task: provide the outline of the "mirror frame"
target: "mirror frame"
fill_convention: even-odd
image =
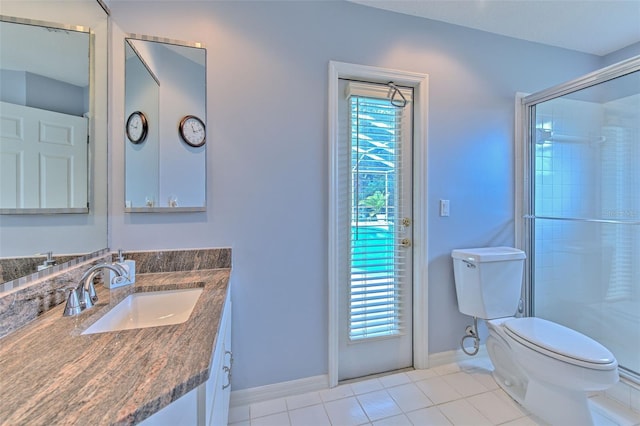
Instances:
[[[124,160],[125,168],[124,166],[125,175],[124,182],[125,188],[124,192],[125,200],[125,204],[124,213],[178,213],[201,212],[206,212],[207,208],[207,144],[203,144],[204,166],[204,184],[203,189],[204,201],[203,206],[173,207],[126,207],[126,154]],[[205,94],[204,109],[205,115],[203,120],[207,128],[208,119],[206,87],[207,85],[207,74],[206,70],[207,58],[207,50],[204,44],[200,42],[193,42],[134,33],[126,33],[124,39],[124,43],[128,43],[129,39],[144,41],[161,43],[184,47],[203,49],[205,63],[204,84],[205,88],[204,90]],[[153,77],[157,82],[157,77],[149,68],[143,58],[140,58],[144,65],[151,73]],[[125,102],[124,109],[126,114],[126,93],[124,97]],[[134,46],[132,46],[133,50],[138,54]],[[123,143],[127,143],[126,136]]]

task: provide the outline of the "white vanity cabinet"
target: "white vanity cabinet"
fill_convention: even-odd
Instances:
[[[208,381],[204,385],[205,394],[206,408],[205,406],[206,418],[206,423],[197,422],[199,425],[204,424],[208,426],[227,426],[229,410],[231,387],[231,379],[233,364],[233,354],[231,348],[231,316],[232,304],[229,298],[226,302],[224,311],[222,317],[220,331],[220,338],[216,344],[212,365],[211,375]]]
[[[231,350],[231,315],[232,305],[229,292],[222,315],[218,337],[215,343],[210,376],[207,381],[143,421],[139,425],[150,426],[226,426],[228,421],[230,394],[231,390],[230,386],[231,374],[233,360]]]

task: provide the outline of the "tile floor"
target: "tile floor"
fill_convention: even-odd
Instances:
[[[362,425],[382,426],[395,425],[467,425],[471,426],[494,425],[527,426],[544,425],[542,421],[530,414],[507,396],[497,385],[491,375],[492,366],[488,358],[476,358],[468,361],[440,366],[426,370],[414,370],[340,385],[335,388],[256,403],[246,406],[230,407],[229,426],[339,426]],[[640,426],[640,414],[625,409],[613,401],[600,396],[591,397],[596,426]]]

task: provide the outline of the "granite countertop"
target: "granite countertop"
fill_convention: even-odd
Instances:
[[[136,424],[207,380],[212,353],[228,290],[230,269],[210,269],[193,271],[137,274],[135,285],[111,290],[96,285],[99,300],[95,306],[75,317],[63,317],[64,302],[25,326],[0,340],[0,424],[57,425],[85,425]],[[189,319],[182,324],[86,335],[80,334],[110,309],[134,291],[165,290],[203,286],[203,291]]]

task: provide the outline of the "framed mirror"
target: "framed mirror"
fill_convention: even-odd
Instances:
[[[47,23],[15,18],[3,17],[0,21],[0,40],[11,45],[0,49],[0,198],[0,214],[53,213],[88,213],[88,179],[90,95],[89,78],[90,37],[89,28],[64,24]]]
[[[56,264],[103,250],[107,245],[107,81],[108,9],[97,0],[52,0],[42,1],[2,0],[0,23],[0,122],[1,145],[0,156],[0,292],[4,290],[3,283],[30,273],[46,274],[47,254],[51,253]],[[35,133],[40,140],[36,149],[16,147],[16,138],[26,140]],[[76,118],[85,125],[83,129],[58,122],[59,116]],[[39,114],[34,125],[18,114],[33,108]],[[34,171],[26,157],[34,152],[39,164]],[[24,262],[32,265],[21,270],[14,262]],[[75,140],[80,140],[80,146],[72,147]]]
[[[130,213],[206,211],[206,49],[200,44],[132,34],[125,38],[125,127],[123,131],[125,147],[125,211]]]

